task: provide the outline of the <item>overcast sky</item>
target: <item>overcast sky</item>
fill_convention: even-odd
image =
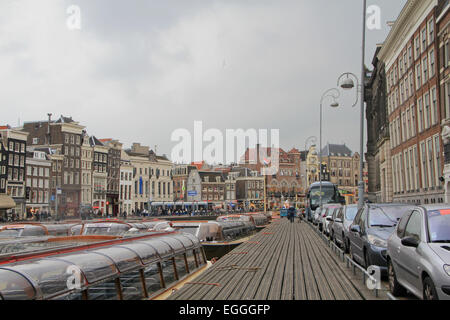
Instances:
[[[151,146],[158,145],[157,152],[170,155],[174,143],[170,141],[170,134],[179,127],[193,131],[194,120],[202,120],[204,128],[233,129],[280,129],[281,148],[303,148],[307,137],[319,134],[319,104],[321,95],[328,89],[335,86],[337,77],[346,70],[360,75],[361,47],[362,1],[352,0],[210,0],[76,0],[66,1],[44,0],[1,0],[0,5],[0,123],[15,126],[20,122],[47,119],[46,113],[69,116],[87,127],[88,133],[98,137],[119,139],[128,147],[133,141]],[[325,108],[324,117],[323,143],[345,143],[354,151],[359,151],[359,108],[350,108],[354,92],[343,96],[340,109]],[[385,22],[395,20],[407,0],[368,0],[368,4],[381,7],[381,30],[367,30],[366,62],[370,65],[377,43],[383,42],[389,30]],[[81,29],[70,30],[66,21],[74,15],[66,13],[70,5],[77,5],[81,11]]]

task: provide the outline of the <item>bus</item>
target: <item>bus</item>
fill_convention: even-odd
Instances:
[[[309,186],[306,196],[307,199],[306,210],[305,214],[308,221],[312,222],[313,218],[314,211],[320,206],[320,182],[315,182]],[[329,204],[340,204],[345,205],[345,198],[341,195],[339,191],[338,186],[330,182],[322,181],[322,205]]]

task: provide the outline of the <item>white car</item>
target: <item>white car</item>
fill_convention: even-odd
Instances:
[[[330,230],[330,228],[331,218],[333,214],[335,209],[339,208],[342,206],[339,204],[328,204],[323,206],[319,220],[319,229],[324,233],[328,235]]]

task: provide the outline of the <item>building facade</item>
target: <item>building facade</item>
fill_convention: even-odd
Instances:
[[[55,149],[55,153],[63,156],[63,164],[61,170],[62,177],[61,186],[61,195],[58,196],[58,217],[80,217],[81,193],[81,146],[84,127],[69,117],[61,116],[58,120],[52,121],[49,117],[48,121],[25,122],[22,129],[23,131],[28,133],[28,145],[35,147],[48,147]]]
[[[409,0],[406,4],[392,28],[378,55],[378,59],[384,62],[385,66],[387,82],[387,110],[389,122],[390,142],[390,159],[392,170],[393,202],[402,202],[427,204],[432,203],[440,203],[444,201],[444,193],[443,186],[440,180],[443,170],[442,141],[440,136],[441,130],[441,113],[440,88],[438,78],[439,71],[437,65],[439,48],[436,33],[437,7],[438,1],[428,0]]]
[[[51,170],[52,162],[48,154],[43,151],[29,147],[27,151],[26,170],[26,183],[27,193],[26,205],[27,217],[31,217],[31,214],[46,212],[50,212],[50,190]]]
[[[347,204],[357,203],[358,199],[358,191],[360,154],[354,153],[345,145],[327,144],[322,151],[322,162],[326,164],[329,171],[329,179],[325,179],[331,182],[338,186],[343,196],[345,196]]]
[[[26,171],[26,154],[27,138],[28,134],[19,130],[8,127],[0,130],[1,140],[2,140],[3,160],[2,171],[6,177],[3,190],[15,201],[15,207],[11,209],[17,218],[25,218],[26,200],[26,182],[25,177]]]
[[[133,167],[130,158],[126,152],[122,150],[121,152],[120,175],[120,180],[119,203],[119,213],[123,214],[126,211],[127,215],[131,214],[133,209],[132,191],[133,189]]]
[[[82,210],[89,211],[93,210],[93,181],[92,176],[93,172],[93,159],[94,155],[93,152],[93,148],[90,144],[88,135],[83,135],[83,139],[81,147],[81,204]]]
[[[119,200],[120,178],[120,169],[121,157],[122,143],[116,140],[110,139],[103,139],[99,140],[108,148],[107,178],[107,189],[106,200],[107,204],[106,207],[106,211],[108,215],[117,216],[119,212]]]
[[[108,159],[108,154],[109,152],[108,147],[104,146],[102,142],[98,140],[94,135],[89,138],[90,146],[92,147],[93,157],[92,165],[93,195],[93,206],[94,212],[98,215],[104,216],[108,214],[106,209],[109,204],[107,200],[107,187],[108,175],[107,171]]]
[[[443,143],[444,161],[444,168],[442,180],[443,180],[445,193],[444,202],[450,203],[450,67],[449,35],[450,33],[450,20],[448,12],[450,6],[448,1],[441,1],[438,5],[436,15],[437,32],[439,52],[438,56],[440,97],[441,108],[440,109],[442,131],[441,135]]]
[[[368,184],[367,196],[369,201],[376,203],[392,202],[393,197],[392,182],[392,170],[390,158],[390,141],[389,120],[387,112],[387,83],[384,62],[378,59],[378,54],[382,48],[379,44],[372,61],[373,69],[370,78],[366,79],[365,91],[366,109],[367,131],[368,136],[367,141],[367,151],[365,158],[367,162]]]
[[[197,167],[193,165],[182,164],[178,164],[173,166],[172,170],[173,190],[173,198],[175,202],[180,201],[186,201],[187,197],[187,180],[191,171],[196,169]]]
[[[287,152],[280,148],[262,148],[258,144],[256,148],[249,148],[241,158],[239,165],[248,168],[253,171],[259,171],[262,175],[265,168],[273,166],[278,166],[277,172],[272,174],[266,175],[266,188],[268,208],[280,208],[285,201],[299,205],[303,203],[302,198],[304,194],[304,188],[301,181],[301,155],[300,151],[294,148],[291,151]]]

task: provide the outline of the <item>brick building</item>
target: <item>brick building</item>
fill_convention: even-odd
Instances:
[[[108,149],[107,179],[107,201],[106,212],[111,215],[117,216],[119,211],[119,198],[120,176],[120,167],[121,157],[122,143],[116,140],[110,139],[99,139]]]
[[[439,52],[438,56],[440,97],[441,106],[440,111],[442,131],[442,135],[444,156],[444,170],[442,179],[444,182],[444,187],[445,193],[444,202],[450,203],[450,63],[449,65],[450,57],[449,43],[450,39],[450,18],[448,13],[450,5],[448,1],[440,1],[438,5],[436,15],[437,32]]]
[[[26,164],[26,181],[27,195],[26,204],[27,216],[31,216],[30,213],[35,213],[50,212],[50,191],[51,171],[52,161],[44,148],[41,150],[37,148],[29,147],[28,146]]]
[[[264,168],[275,164],[278,156],[278,171],[274,174],[265,176],[268,206],[269,208],[280,207],[286,201],[299,204],[303,201],[300,200],[304,193],[304,186],[302,186],[301,169],[301,155],[300,151],[294,148],[287,152],[280,148],[262,148],[258,144],[256,148],[248,148],[243,156],[241,157],[239,165],[248,168],[253,171],[259,171],[262,175]]]
[[[322,161],[326,166],[328,172],[329,170],[329,179],[325,179],[325,181],[329,181],[337,185],[346,199],[347,204],[356,203],[358,198],[359,167],[360,159],[359,153],[353,153],[346,145],[328,144],[322,149]]]
[[[173,189],[173,195],[174,201],[186,201],[187,197],[187,180],[191,171],[191,170],[195,170],[198,168],[194,165],[181,164],[179,165],[174,165],[172,169]]]
[[[35,147],[49,147],[55,150],[55,154],[62,156],[61,179],[61,195],[58,196],[58,217],[79,217],[81,201],[81,146],[84,127],[70,117],[61,116],[58,120],[52,121],[49,117],[48,121],[25,122],[22,129],[23,131],[28,133],[28,145]],[[52,197],[55,196],[56,190],[52,191]]]
[[[93,155],[92,167],[93,195],[92,197],[93,201],[93,208],[96,213],[103,216],[107,214],[107,184],[108,175],[107,171],[108,159],[108,154],[109,150],[105,145],[94,136],[89,137],[90,146],[92,147]]]
[[[440,203],[444,201],[444,191],[440,179],[443,169],[442,142],[440,137],[442,116],[441,109],[438,62],[439,43],[436,35],[437,5],[442,1],[424,0],[409,0],[406,4],[392,28],[378,55],[379,59],[385,64],[387,83],[387,109],[390,137],[390,158],[392,169],[392,179],[393,201],[425,204],[432,203]]]
[[[11,211],[19,218],[25,218],[26,194],[26,182],[25,178],[26,160],[26,156],[27,134],[19,130],[13,129],[8,126],[0,128],[0,138],[2,145],[2,176],[4,180],[2,190],[15,201],[15,206]]]
[[[366,81],[365,90],[366,109],[367,131],[367,152],[365,157],[367,161],[368,183],[368,192],[366,193],[370,201],[376,203],[392,202],[393,195],[392,184],[392,164],[390,160],[390,142],[389,120],[387,112],[387,100],[386,93],[387,87],[385,67],[385,63],[378,58],[378,54],[382,48],[379,44],[372,61],[373,69],[370,76]]]

